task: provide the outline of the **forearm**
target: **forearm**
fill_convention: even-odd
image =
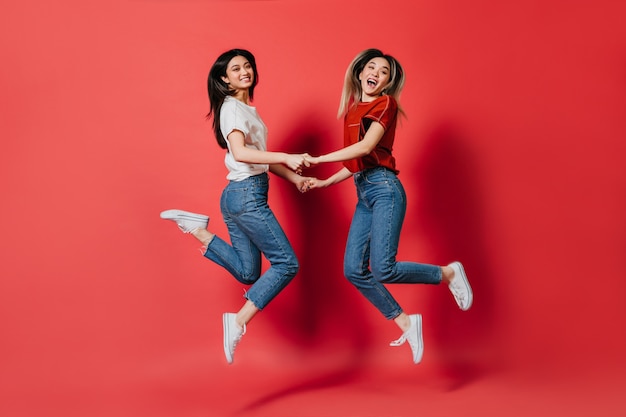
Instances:
[[[362,157],[370,153],[371,151],[370,147],[366,144],[362,142],[359,142],[344,148],[317,157],[317,163],[321,163],[340,162],[358,158]]]
[[[281,164],[270,164],[269,168],[270,172],[271,172],[281,177],[290,182],[295,183],[302,177],[285,166]]]
[[[383,136],[385,131],[382,125],[377,122],[373,122],[367,131],[363,139],[344,148],[324,155],[319,156],[315,162],[317,163],[340,162],[360,158],[369,154],[373,151]]]
[[[352,177],[353,173],[348,170],[348,169],[344,167],[339,171],[334,174],[325,180],[324,181],[324,186],[328,186],[336,184],[345,180],[351,177]]]
[[[233,149],[233,156],[236,161],[251,164],[284,164],[287,159],[287,153],[277,152],[263,151],[246,147],[242,147],[237,149]]]

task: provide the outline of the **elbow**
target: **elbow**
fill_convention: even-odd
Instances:
[[[234,160],[239,163],[244,163],[246,162],[243,156],[240,152],[231,151],[231,155],[232,154]]]
[[[359,153],[358,158],[364,157],[370,154],[374,149],[374,147],[368,148],[370,147],[363,149]]]

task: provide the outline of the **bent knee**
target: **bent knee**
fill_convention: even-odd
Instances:
[[[383,282],[383,283],[393,279],[395,275],[395,271],[393,270],[380,270],[373,269],[372,274],[375,280],[379,282]]]
[[[290,259],[283,263],[273,264],[272,267],[282,275],[287,277],[292,278],[299,272],[300,267],[299,263],[296,258],[292,258],[294,259]]]
[[[244,284],[248,284],[250,285],[254,283],[260,278],[260,274],[258,273],[252,273],[250,274],[242,275],[239,280],[241,282]]]
[[[295,258],[294,260],[286,265],[287,276],[288,275],[292,277],[296,275],[299,272],[300,268],[299,262]]]
[[[359,268],[355,268],[347,266],[344,266],[344,270],[343,272],[346,279],[352,282],[359,280],[365,275],[365,271]]]

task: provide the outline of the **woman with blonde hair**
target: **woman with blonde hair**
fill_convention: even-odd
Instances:
[[[393,320],[402,331],[401,338],[391,342],[391,346],[399,346],[408,341],[411,349],[414,363],[420,363],[423,353],[422,318],[420,314],[407,315],[384,285],[394,283],[423,284],[447,284],[461,310],[467,310],[472,306],[473,294],[461,263],[454,262],[446,266],[439,266],[396,260],[400,234],[406,211],[406,194],[398,176],[395,159],[392,153],[398,116],[404,113],[399,105],[399,98],[405,82],[405,75],[399,61],[377,49],[367,49],[356,56],[347,68],[338,116],[344,118],[344,148],[321,156],[305,158],[312,164],[335,162],[343,162],[343,168],[325,180],[309,179],[307,187],[312,189],[330,186],[352,177],[356,188],[358,200],[350,228],[344,255],[344,275],[387,319]]]

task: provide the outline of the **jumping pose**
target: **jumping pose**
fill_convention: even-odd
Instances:
[[[454,262],[446,266],[439,266],[410,262],[400,262],[396,260],[400,234],[406,211],[406,194],[400,181],[392,152],[398,115],[403,113],[398,102],[405,80],[405,74],[398,61],[376,49],[369,49],[359,53],[347,68],[338,117],[344,117],[344,148],[318,157],[305,157],[312,164],[343,161],[344,168],[325,180],[309,179],[306,187],[311,189],[329,186],[353,177],[357,193],[358,201],[350,228],[344,255],[344,275],[387,319],[394,320],[403,333],[399,339],[391,342],[391,346],[399,346],[408,341],[411,348],[414,363],[420,363],[423,353],[422,318],[420,314],[407,315],[383,284],[398,283],[421,284],[447,284],[461,310],[467,310],[472,306],[473,294],[461,263]]]
[[[161,213],[161,218],[174,221],[184,233],[189,233],[202,243],[204,256],[226,269],[240,282],[251,286],[245,294],[246,301],[238,313],[223,313],[224,353],[229,364],[233,362],[235,348],[246,331],[246,324],[275,297],[293,278],[299,270],[299,263],[290,243],[268,204],[269,171],[295,184],[304,193],[309,179],[301,176],[302,168],[309,165],[305,160],[306,154],[290,154],[267,151],[267,130],[255,107],[251,106],[258,75],[255,58],[248,50],[234,49],[221,54],[211,68],[208,78],[208,92],[210,104],[210,111],[207,117],[213,117],[213,130],[219,146],[226,150],[225,161],[229,182],[223,191],[220,202],[221,211],[229,232],[231,245],[207,230],[209,216],[178,210],[167,210]],[[270,268],[261,273],[261,253],[269,260]]]

